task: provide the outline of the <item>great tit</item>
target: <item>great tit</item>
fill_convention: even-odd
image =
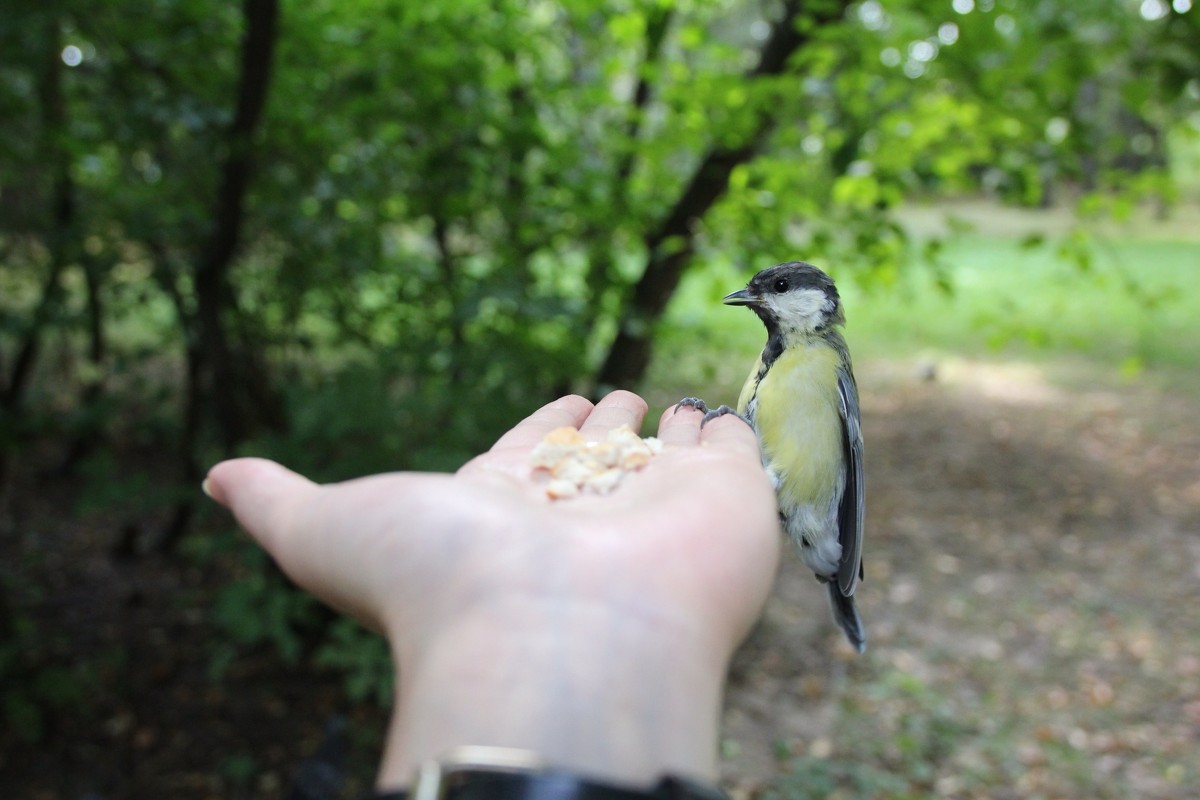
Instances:
[[[756,431],[765,468],[776,489],[781,524],[802,560],[827,587],[834,618],[857,651],[865,651],[866,636],[853,597],[862,573],[864,494],[863,446],[858,395],[848,347],[837,327],[846,322],[835,282],[822,271],[805,262],[795,261],[772,266],[756,274],[745,288],[723,297],[724,304],[750,307],[767,328],[767,343],[740,393],[736,413]],[[706,413],[705,421],[735,411],[726,405],[711,411],[698,398],[685,398],[679,405],[695,407]]]

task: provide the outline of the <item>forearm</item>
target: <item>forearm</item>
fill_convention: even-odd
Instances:
[[[452,626],[419,653],[398,648],[398,692],[379,785],[400,786],[409,783],[418,764],[462,745],[488,745],[532,750],[550,764],[616,782],[647,784],[667,773],[710,779],[715,777],[719,718],[728,647],[689,623],[660,617],[638,618],[636,613],[615,614],[612,606],[573,601],[548,606],[494,608],[473,620]]]

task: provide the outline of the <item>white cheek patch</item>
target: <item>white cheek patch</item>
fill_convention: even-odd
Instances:
[[[810,331],[820,326],[834,309],[833,301],[822,291],[817,289],[796,289],[781,295],[771,296],[769,302],[776,312],[777,317],[783,327],[799,331]]]

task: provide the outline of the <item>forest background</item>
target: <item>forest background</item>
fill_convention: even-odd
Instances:
[[[735,666],[727,719],[725,782],[738,796],[1184,797],[1200,776],[1185,755],[1200,739],[1198,364],[1200,348],[1200,19],[1190,0],[783,0],[464,0],[452,3],[155,0],[15,2],[0,11],[0,783],[18,797],[287,796],[319,744],[346,718],[346,795],[368,783],[391,687],[383,643],[300,595],[197,491],[206,467],[229,454],[267,455],[321,481],[392,469],[453,469],[537,405],[563,393],[634,387],[660,408],[686,394],[731,400],[761,341],[757,322],[718,303],[759,268],[798,257],[824,267],[843,287],[864,396],[873,505],[864,602],[874,647],[858,662],[838,650],[810,584],[786,570],[766,618]]]

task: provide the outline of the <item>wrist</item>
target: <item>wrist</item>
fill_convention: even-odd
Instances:
[[[494,603],[450,625],[417,646],[400,635],[392,637],[397,666],[397,695],[380,782],[383,786],[407,785],[420,763],[463,745],[483,745],[533,750],[551,765],[585,774],[633,783],[647,783],[669,773],[705,779],[714,778],[722,687],[730,649],[686,621],[574,598],[549,602],[517,598]]]
[[[576,800],[728,800],[727,796],[711,783],[674,775],[664,775],[651,784],[635,785],[591,778],[548,765],[536,752],[505,748],[473,746],[458,748],[440,759],[424,762],[408,789],[384,790],[373,796],[379,800],[495,800],[501,798],[534,800],[538,798],[572,798]]]

